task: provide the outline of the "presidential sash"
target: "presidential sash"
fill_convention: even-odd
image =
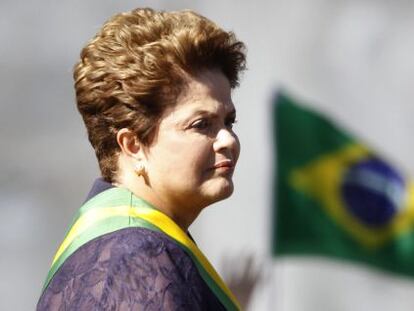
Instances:
[[[44,285],[43,290],[47,287],[52,278],[56,272],[70,255],[74,253],[78,248],[90,241],[102,235],[126,228],[139,227],[148,229],[164,233],[176,242],[191,258],[195,264],[201,276],[208,286],[224,306],[228,310],[241,310],[237,300],[210,263],[201,251],[183,230],[167,216],[154,208],[147,202],[135,196],[128,190],[124,188],[115,187],[102,192],[86,202],[79,210],[65,238],[56,253],[46,280]]]

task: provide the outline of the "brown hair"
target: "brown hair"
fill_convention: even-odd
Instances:
[[[150,143],[150,135],[157,126],[159,118],[167,106],[173,104],[185,84],[186,77],[194,75],[205,69],[220,69],[229,81],[232,88],[238,85],[239,73],[245,69],[245,45],[237,40],[233,32],[225,32],[208,19],[191,11],[167,12],[157,12],[151,9],[136,9],[132,11],[116,15],[106,22],[96,36],[88,42],[81,52],[79,63],[75,64],[74,72],[77,106],[87,128],[89,140],[95,150],[103,178],[111,182],[116,174],[118,154],[120,150],[116,140],[116,134],[122,128],[128,128],[135,132],[139,140],[146,145]]]

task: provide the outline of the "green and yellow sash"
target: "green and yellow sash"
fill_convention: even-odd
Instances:
[[[53,260],[51,267],[44,285],[43,290],[47,287],[50,281],[56,272],[70,255],[74,253],[78,248],[95,238],[124,228],[137,227],[145,228],[156,231],[162,232],[171,238],[191,257],[203,279],[227,310],[240,310],[240,306],[234,296],[210,263],[200,250],[184,231],[166,215],[155,209],[145,201],[135,196],[127,189],[115,187],[105,191],[97,195],[85,203],[79,210],[64,240],[60,246]]]

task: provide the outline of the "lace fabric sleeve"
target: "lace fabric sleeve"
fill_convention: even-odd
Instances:
[[[99,238],[84,245],[69,257],[54,277],[39,301],[37,310],[218,310],[222,307],[200,277],[191,260],[179,247],[160,233],[140,228],[128,228]]]

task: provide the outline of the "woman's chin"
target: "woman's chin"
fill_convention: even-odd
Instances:
[[[231,196],[234,190],[234,186],[232,181],[231,179],[223,178],[219,178],[222,180],[216,180],[214,185],[209,185],[212,186],[208,188],[205,194],[209,198],[210,204],[223,200]]]

